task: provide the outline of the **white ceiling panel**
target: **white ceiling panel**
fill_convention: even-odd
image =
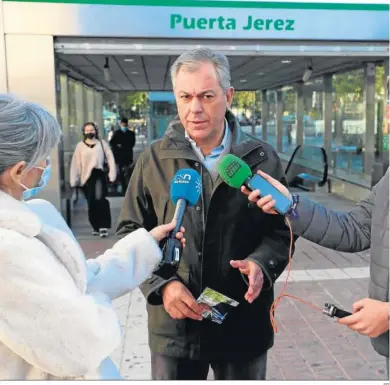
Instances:
[[[311,63],[314,69],[312,77],[320,76],[326,73],[333,73],[360,67],[366,62],[381,62],[385,57],[380,53],[384,48],[380,45],[345,47],[338,42],[324,47],[322,52],[312,45],[296,45],[296,51],[293,55],[293,46],[286,47],[284,42],[279,43],[279,50],[286,49],[285,54],[277,56],[270,54],[272,46],[266,42],[261,42],[262,46],[255,52],[249,49],[246,42],[242,42],[242,47],[238,44],[234,51],[226,51],[231,66],[232,82],[237,90],[271,89],[295,83],[301,80],[304,72]],[[112,91],[164,91],[171,90],[171,82],[169,74],[169,69],[177,57],[177,53],[169,54],[175,50],[168,49],[167,42],[151,41],[143,42],[143,48],[149,43],[153,45],[153,53],[149,50],[129,53],[124,49],[128,46],[118,39],[118,54],[112,54],[102,55],[104,45],[100,44],[98,39],[90,39],[89,50],[82,54],[82,44],[73,39],[69,44],[70,48],[65,50],[66,44],[58,43],[57,55],[60,62],[60,70],[77,79],[83,79],[86,83],[98,89]],[[110,68],[110,82],[105,81],[103,69],[107,56]],[[171,45],[178,47],[184,44],[189,49],[197,43],[188,41],[183,42],[172,40]],[[115,52],[115,43],[110,42],[110,52]],[[249,51],[247,55],[239,55],[240,49]],[[274,43],[274,51],[277,51],[278,44]],[[137,44],[128,44],[137,48]],[[312,51],[311,55],[303,54]],[[157,50],[159,44],[161,48]]]

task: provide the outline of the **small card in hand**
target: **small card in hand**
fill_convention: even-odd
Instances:
[[[240,304],[238,302],[210,288],[206,288],[199,297],[197,301],[200,304],[205,304],[210,310],[205,310],[202,314],[202,318],[211,320],[213,322],[220,324],[224,321],[229,311],[232,310],[232,307],[236,307]]]

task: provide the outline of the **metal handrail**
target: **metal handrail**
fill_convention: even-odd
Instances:
[[[328,179],[328,159],[327,154],[324,148],[320,146],[319,150],[320,149],[324,166],[324,169],[322,174],[322,178],[320,182],[317,183],[321,187],[325,185],[327,183]],[[303,147],[302,145],[298,145],[294,150],[289,161],[285,171],[286,176],[287,175],[290,168],[293,163],[293,161],[301,147]]]

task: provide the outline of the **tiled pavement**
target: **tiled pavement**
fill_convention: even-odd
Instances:
[[[384,359],[373,350],[368,339],[338,324],[318,311],[293,299],[284,298],[277,309],[276,319],[279,330],[275,337],[275,345],[269,352],[267,380],[334,380],[339,379],[350,380],[386,380],[386,367]],[[287,292],[322,307],[325,302],[331,302],[349,311],[353,302],[367,296],[369,253],[348,254],[329,250],[300,239],[297,243]],[[127,379],[150,379],[150,355],[147,343],[147,318],[144,299],[141,292],[138,290],[115,301],[123,331],[123,343],[114,353],[112,357],[119,367],[123,376]],[[81,201],[73,219],[73,229],[89,259],[97,256],[114,243],[117,237],[111,237],[103,240],[91,237],[84,205]],[[354,203],[327,194],[316,194],[312,198],[338,209],[349,209]],[[112,214],[114,221],[118,216],[122,200],[118,198],[111,199]],[[275,294],[279,293],[286,273],[282,274],[275,287]]]

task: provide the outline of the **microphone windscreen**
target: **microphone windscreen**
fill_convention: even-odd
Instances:
[[[250,167],[242,160],[236,156],[231,154],[227,154],[221,159],[217,165],[217,171],[218,173],[224,181],[226,183],[231,187],[239,189],[243,185],[247,178],[251,178],[252,174]]]
[[[179,199],[185,199],[188,203],[189,206],[194,206],[198,202],[202,189],[202,183],[201,178],[199,174],[196,170],[192,169],[180,169],[175,175],[171,183],[170,192],[170,197],[175,205]]]

